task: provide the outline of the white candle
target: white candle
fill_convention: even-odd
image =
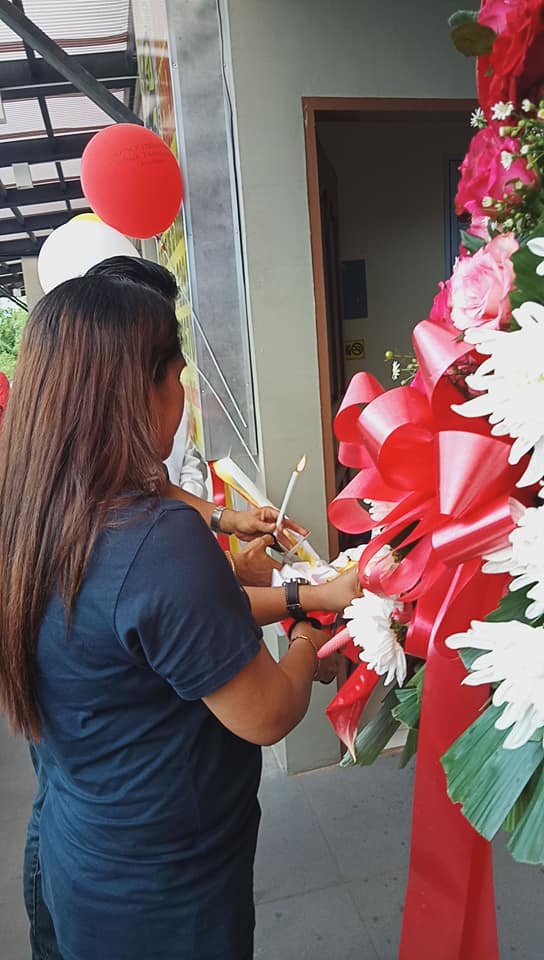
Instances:
[[[299,475],[304,469],[306,464],[306,458],[304,455],[298,463],[291,475],[282,501],[276,522],[275,533],[278,533],[285,516],[288,504],[295,485]]]

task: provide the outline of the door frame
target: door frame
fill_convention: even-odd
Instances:
[[[452,114],[469,113],[478,105],[474,99],[400,99],[328,97],[302,97],[304,129],[309,217],[314,291],[323,456],[326,499],[329,504],[336,494],[334,441],[331,427],[332,419],[328,357],[328,343],[320,201],[317,142],[317,123],[321,121],[334,122],[405,119],[408,113],[414,116],[432,113],[439,119],[447,119]],[[329,523],[328,528],[329,553],[332,558],[338,554],[338,533]]]

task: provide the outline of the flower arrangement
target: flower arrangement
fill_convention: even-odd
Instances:
[[[447,940],[450,958],[498,957],[489,842],[502,826],[510,832],[509,848],[515,860],[544,865],[544,205],[544,0],[484,0],[479,12],[462,11],[449,20],[454,42],[461,51],[477,55],[479,105],[470,122],[476,131],[462,165],[456,208],[471,217],[451,278],[440,285],[429,316],[412,332],[417,371],[409,358],[386,355],[402,384],[386,392],[372,376],[360,372],[351,382],[335,421],[341,462],[359,472],[328,508],[331,521],[344,532],[372,534],[358,561],[363,597],[345,612],[349,625],[322,650],[342,649],[356,666],[326,711],[348,749],[343,765],[372,763],[401,721],[410,729],[402,763],[417,750],[412,855],[400,957],[422,956],[432,943]],[[362,711],[380,675],[388,686],[379,713],[358,732]]]

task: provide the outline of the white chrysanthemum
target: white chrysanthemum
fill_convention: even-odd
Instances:
[[[477,107],[471,115],[470,122],[471,127],[478,129],[480,129],[486,125],[485,115],[481,107]]]
[[[446,642],[451,649],[476,648],[487,652],[474,661],[471,673],[464,679],[463,684],[472,685],[495,683],[499,684],[493,695],[493,704],[498,707],[507,705],[494,725],[499,730],[511,729],[503,745],[507,749],[516,749],[528,741],[544,724],[544,627],[535,628],[517,621],[493,623],[473,621],[468,632],[452,635]]]
[[[374,500],[367,500],[368,507],[368,511],[372,519],[376,522],[383,520],[396,504],[394,502],[390,502]]]
[[[544,237],[539,237],[528,241],[527,245],[530,251],[537,256],[544,258]],[[540,276],[544,276],[544,259],[536,266],[536,273]]]
[[[509,456],[509,462],[516,465],[525,454],[532,452],[528,466],[517,485],[523,487],[540,481],[544,474],[544,306],[533,302],[526,302],[512,312],[521,329],[513,331],[505,331],[481,327],[465,330],[465,340],[476,345],[478,352],[490,355],[466,381],[469,388],[482,394],[462,404],[453,405],[451,409],[466,417],[488,416],[493,436],[510,436],[514,441]]]
[[[512,102],[508,102],[498,101],[492,108],[492,118],[496,120],[504,120],[508,118],[512,113],[514,108]]]
[[[513,578],[509,589],[514,591],[529,586],[528,597],[533,602],[528,605],[524,615],[529,619],[535,619],[544,615],[544,507],[524,509],[518,519],[516,527],[509,536],[509,545],[486,556],[483,571],[491,574],[508,572]]]
[[[344,612],[344,618],[348,621],[347,629],[355,644],[361,648],[360,659],[379,675],[385,677],[385,683],[389,685],[395,678],[398,685],[402,686],[406,677],[406,659],[404,651],[393,630],[391,618],[396,611],[401,612],[404,605],[400,601],[389,598],[379,597],[372,593],[365,591],[362,597],[354,599]]]

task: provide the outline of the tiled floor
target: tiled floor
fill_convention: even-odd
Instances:
[[[288,779],[276,766],[271,751],[267,751],[261,795],[263,818],[256,868],[257,930],[255,960],[396,960],[408,856],[411,786],[412,775],[398,770],[395,758],[383,758],[372,770],[333,768]],[[26,925],[20,890],[21,858],[26,820],[33,790],[33,775],[24,742],[10,737],[0,721],[0,960],[29,960]],[[541,960],[544,956],[544,870],[514,865],[501,842],[496,848],[496,886],[502,960]],[[431,952],[419,960],[434,960]]]

